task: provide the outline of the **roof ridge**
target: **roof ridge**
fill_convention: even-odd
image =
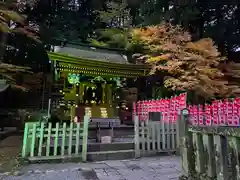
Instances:
[[[70,46],[72,45],[67,46],[67,45],[65,46],[55,46],[54,51],[52,52],[57,53],[64,54],[68,56],[76,57],[85,59],[92,60],[101,61],[107,63],[111,63],[109,62],[120,64],[130,64],[125,56],[127,55],[114,51],[102,50],[95,50],[91,48],[79,48],[75,47],[75,45]]]
[[[113,51],[122,52],[126,52],[126,50],[124,49],[117,48],[113,48],[98,46],[90,44],[78,42],[63,40],[57,40],[65,43],[63,47],[67,45],[67,44],[74,45],[82,46],[87,47],[91,47],[89,48],[93,47],[99,49]]]

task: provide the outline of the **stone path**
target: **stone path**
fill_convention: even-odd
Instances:
[[[36,164],[27,166],[22,169],[22,176],[10,176],[4,175],[0,176],[0,180],[57,180],[120,180],[177,180],[180,174],[180,158],[176,156],[169,156],[165,157],[155,157],[132,160],[108,161],[89,163],[76,163],[54,164]]]

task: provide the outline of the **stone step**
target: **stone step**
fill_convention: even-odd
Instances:
[[[92,143],[88,144],[88,152],[107,151],[114,151],[129,150],[133,150],[134,148],[134,143],[132,142],[114,142],[110,144],[94,143]]]
[[[87,155],[87,160],[90,161],[98,161],[113,160],[117,160],[130,159],[134,158],[135,154],[134,150],[120,150],[116,151],[108,151],[92,152],[88,152]]]
[[[115,160],[119,160],[130,159],[134,158],[135,155],[134,150],[121,150],[119,151],[108,151],[92,152],[88,152],[87,155],[87,161],[96,161]],[[55,156],[47,156],[39,157],[41,156],[28,157],[26,163],[53,163],[72,162],[81,162],[81,154],[77,155],[73,155],[69,156],[68,155],[62,156],[61,155]]]
[[[113,136],[114,138],[129,137],[134,137],[134,130],[132,129],[114,129],[113,132]],[[89,130],[88,133],[88,137],[89,139],[93,139],[96,138],[97,134],[95,133],[97,132],[96,129],[94,130]]]

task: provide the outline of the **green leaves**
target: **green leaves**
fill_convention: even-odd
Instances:
[[[15,88],[21,89],[25,91],[26,89],[25,87],[21,86],[16,83],[16,76],[19,76],[19,74],[31,73],[31,68],[27,67],[17,66],[12,64],[2,63],[7,59],[2,59],[6,57],[4,53],[8,51],[5,51],[8,41],[12,36],[11,37],[12,34],[17,35],[22,35],[30,39],[40,43],[40,41],[35,30],[30,28],[27,23],[26,21],[26,17],[22,14],[21,15],[20,10],[24,9],[25,3],[20,0],[21,1],[9,0],[0,3],[0,33],[2,37],[0,39],[2,40],[0,50],[1,50],[1,54],[0,69],[0,78],[3,78],[7,80],[8,84]],[[31,0],[31,1],[26,2],[29,4],[30,2],[30,4],[36,2]]]
[[[99,15],[100,19],[100,21],[106,23],[108,26],[113,27],[121,28],[128,27],[131,25],[131,21],[130,10],[128,7],[128,5],[125,1],[117,2],[111,1],[107,1],[106,4],[107,8],[104,10],[97,11]]]
[[[22,16],[16,12],[9,10],[0,10],[0,13],[1,17],[5,18],[5,21],[9,21],[11,20],[15,22],[15,23],[19,23],[19,24],[23,25],[25,20],[23,16]]]
[[[10,64],[8,64],[0,62],[0,77],[6,79],[8,83],[9,84],[14,88],[20,89],[24,91],[27,91],[27,88],[16,84],[16,74],[19,73],[29,73],[27,74],[33,73],[29,70],[32,70],[28,67],[18,66]]]
[[[12,21],[16,23],[18,23],[22,25],[23,25],[24,21],[24,18],[22,16],[15,12],[10,10],[4,10],[0,9],[0,31],[5,33],[9,33],[11,30],[9,25],[11,22]]]
[[[107,29],[102,29],[97,31],[96,34],[96,39],[88,39],[89,42],[93,45],[104,47],[112,48],[125,49],[129,41],[128,38],[128,33],[127,31],[115,28],[111,28]]]
[[[4,33],[9,33],[10,31],[8,24],[4,22],[0,22],[0,31]]]
[[[19,33],[25,35],[29,38],[39,43],[40,43],[38,36],[35,31],[28,26],[27,27],[26,21],[26,17],[22,14],[19,13],[19,12],[11,10],[10,6],[11,7],[15,6],[15,9],[17,9],[16,6],[17,1],[9,0],[5,2],[4,2],[0,8],[0,31],[6,33]],[[29,1],[30,4],[36,2],[34,1]],[[11,26],[11,25],[15,23],[17,25]],[[21,3],[21,1],[17,2],[19,3]]]

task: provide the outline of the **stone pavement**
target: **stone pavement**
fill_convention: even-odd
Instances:
[[[177,180],[180,174],[180,158],[176,156],[169,156],[163,157],[155,157],[136,159],[131,160],[107,161],[88,163],[76,163],[54,164],[35,164],[27,166],[22,169],[22,176],[14,176],[0,175],[0,180],[64,180]]]

